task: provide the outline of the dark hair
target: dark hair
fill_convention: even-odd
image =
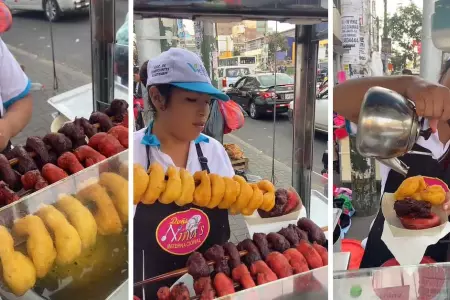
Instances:
[[[147,78],[148,78],[147,74],[147,70],[148,60],[142,64],[142,65],[139,71],[139,75],[141,83],[144,84],[145,87],[147,83]]]
[[[402,72],[403,75],[413,75],[412,71],[408,69],[403,69]]]
[[[166,100],[165,105],[167,106],[169,105],[173,89],[174,86],[170,84],[158,84],[147,88],[148,92],[151,87],[156,87],[161,95]],[[148,102],[151,110],[155,119],[157,112],[156,108],[152,102],[150,97],[150,93],[149,91],[148,94]]]
[[[443,83],[442,82],[445,76],[448,72],[450,69],[450,59],[446,61],[443,66],[441,70],[440,78],[439,79],[439,83]]]

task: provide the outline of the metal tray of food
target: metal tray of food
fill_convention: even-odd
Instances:
[[[90,116],[93,110],[93,103],[92,84],[87,84],[82,86],[68,91],[55,96],[46,101],[52,106],[59,112],[65,116],[72,121],[77,117],[83,117],[89,119]],[[114,98],[117,99],[122,99],[128,101],[128,88],[116,82],[115,81]]]
[[[70,300],[87,299],[92,300],[117,299],[127,299],[120,296],[127,293],[127,287],[125,283],[128,278],[128,231],[125,225],[123,230],[121,234],[105,236],[97,235],[96,245],[90,249],[83,250],[73,263],[65,266],[54,265],[48,274],[43,278],[37,280],[35,286],[19,297],[11,293],[0,275],[0,300]],[[73,195],[83,187],[96,182],[101,172],[110,172],[120,174],[125,177],[124,171],[128,158],[128,149],[104,161],[86,169],[22,198],[15,202],[0,208],[0,224],[11,230],[14,221],[27,215],[36,213],[43,204],[51,205],[55,203],[60,194],[66,194]],[[19,251],[26,254],[26,244],[24,238],[20,238],[13,233],[15,251]]]

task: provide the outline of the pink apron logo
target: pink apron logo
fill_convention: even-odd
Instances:
[[[168,216],[160,222],[156,230],[156,239],[160,247],[167,252],[176,255],[184,255],[189,254],[195,251],[204,243],[210,232],[210,226],[209,219],[205,213],[199,209],[191,208],[189,210],[175,213]]]

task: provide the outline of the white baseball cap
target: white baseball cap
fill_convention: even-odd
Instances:
[[[161,84],[170,84],[183,89],[190,91],[207,94],[220,100],[225,101],[229,100],[228,96],[213,86],[206,70],[199,56],[192,52],[181,48],[170,48],[169,50],[162,53],[158,56],[148,61],[147,70],[147,87],[149,86]]]

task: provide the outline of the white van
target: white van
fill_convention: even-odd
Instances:
[[[227,66],[225,67],[219,67],[218,70],[219,81],[218,82],[218,88],[223,91],[226,91],[230,85],[231,84],[235,84],[240,77],[250,75],[252,74],[250,67],[238,66]]]
[[[90,0],[5,0],[4,3],[8,6],[10,10],[20,10],[37,11],[41,11],[45,12],[47,19],[53,21],[57,21],[64,13],[77,12],[83,12],[88,13],[89,11]]]

